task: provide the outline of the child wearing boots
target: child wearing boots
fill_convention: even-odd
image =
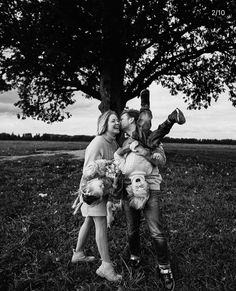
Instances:
[[[152,114],[150,109],[149,90],[146,89],[141,92],[141,111],[126,108],[121,115],[121,127],[122,125],[122,115],[127,114],[129,118],[133,118],[136,125],[135,130],[129,135],[125,133],[126,140],[119,149],[115,152],[114,157],[117,164],[124,176],[127,184],[126,190],[130,201],[130,206],[137,209],[143,209],[149,197],[149,191],[145,180],[145,176],[150,175],[153,169],[153,165],[159,164],[160,166],[163,155],[159,146],[163,137],[170,132],[170,130],[175,123],[181,124],[185,124],[185,118],[181,110],[175,109],[168,117],[166,121],[159,125],[157,129],[153,131],[150,130],[151,126]],[[146,157],[148,150],[150,154],[150,160]]]
[[[159,201],[159,194],[162,178],[158,168],[160,165],[164,165],[166,160],[164,151],[161,144],[162,139],[170,130],[175,123],[180,124],[185,124],[185,118],[182,112],[177,108],[168,116],[167,120],[163,123],[153,132],[150,130],[151,126],[152,114],[150,110],[149,95],[148,89],[141,92],[141,110],[125,109],[120,116],[120,125],[123,132],[123,140],[120,140],[122,146],[115,152],[114,157],[124,176],[124,191],[122,199],[122,203],[126,218],[127,224],[127,232],[130,256],[129,263],[134,268],[140,266],[141,260],[141,249],[140,234],[139,230],[141,221],[141,214],[142,212],[148,225],[151,236],[154,242],[154,246],[156,251],[159,273],[164,285],[165,290],[173,291],[175,287],[175,283],[171,268],[167,240],[164,233],[161,216]]]

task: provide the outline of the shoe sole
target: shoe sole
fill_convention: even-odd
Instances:
[[[72,260],[74,259],[71,260],[72,263],[83,262],[93,262],[95,259],[96,258],[91,256],[89,257],[84,257],[76,259]]]
[[[181,112],[178,108],[176,109],[177,113],[177,118],[178,124],[182,125],[183,124],[187,121],[186,120],[182,112],[182,110]]]
[[[105,276],[100,270],[96,270],[96,274],[101,277],[104,278],[105,278]]]
[[[97,269],[96,272],[96,274],[102,278],[104,278],[109,281],[112,282],[117,282],[122,280],[122,278],[115,280],[110,280],[104,273]]]

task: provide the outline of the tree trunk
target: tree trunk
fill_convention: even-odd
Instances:
[[[104,112],[109,109],[113,110],[120,114],[124,107],[125,107],[125,103],[123,91],[123,85],[125,65],[125,61],[123,45],[122,34],[123,26],[122,22],[123,12],[123,6],[122,1],[118,0],[102,0],[103,8],[102,33],[103,34],[102,47],[101,71],[100,84],[101,103],[99,106],[100,111]]]

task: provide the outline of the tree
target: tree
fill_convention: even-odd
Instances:
[[[0,0],[0,41],[1,45],[0,58],[0,68],[1,72],[0,85],[1,92],[12,89],[18,89],[19,100],[16,104],[22,111],[21,118],[32,117],[48,122],[61,121],[70,114],[66,112],[67,107],[76,101],[73,96],[75,91],[82,91],[86,97],[91,97],[102,101],[99,107],[102,112],[110,107],[120,113],[129,100],[139,95],[141,90],[155,82],[170,89],[171,95],[182,91],[190,109],[207,108],[227,87],[229,91],[229,99],[236,107],[235,68],[235,42],[236,30],[235,26],[236,12],[234,1],[206,0],[158,0],[79,0]]]

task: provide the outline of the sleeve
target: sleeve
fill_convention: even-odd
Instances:
[[[120,171],[124,171],[125,165],[126,165],[126,161],[125,157],[118,154],[118,152],[117,150],[114,154],[114,159],[117,164]]]
[[[91,141],[91,142],[88,146],[85,153],[85,157],[83,169],[83,173],[87,165],[94,161],[102,158],[102,144],[100,140],[95,138],[95,139]]]
[[[166,158],[162,144],[161,144],[157,146],[152,150],[142,147],[141,145],[137,147],[136,153],[142,156],[154,166],[164,166],[166,162]]]
[[[164,150],[162,144],[158,144],[160,145],[155,148],[155,149],[151,151],[151,158],[152,164],[159,166],[164,166],[166,162],[166,158]]]

